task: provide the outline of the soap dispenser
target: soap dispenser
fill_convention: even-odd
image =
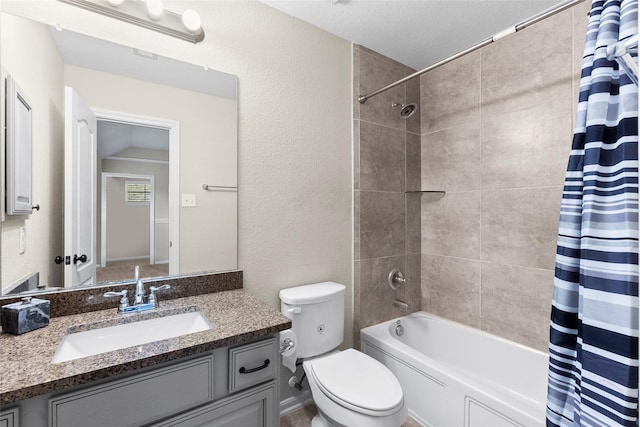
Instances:
[[[50,303],[48,300],[38,299],[28,296],[21,299],[23,301],[1,306],[0,323],[3,332],[17,335],[47,326],[50,319]]]

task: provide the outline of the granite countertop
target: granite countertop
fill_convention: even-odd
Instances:
[[[0,333],[0,405],[6,404],[43,394],[61,390],[118,374],[218,348],[244,342],[291,328],[290,320],[243,290],[231,290],[162,301],[158,310],[122,315],[111,309],[51,318],[49,326],[18,336]],[[125,318],[142,320],[149,316],[158,316],[158,312],[175,310],[195,306],[207,317],[212,328],[209,330],[56,364],[50,363],[60,341],[69,329],[97,322],[118,323],[126,322]]]

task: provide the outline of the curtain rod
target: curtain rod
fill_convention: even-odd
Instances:
[[[419,76],[474,51],[486,46],[508,35],[512,34],[538,22],[563,11],[586,0],[569,0],[561,3],[511,27],[497,33],[491,37],[480,42],[462,51],[423,69],[416,72],[397,81],[368,94],[359,96],[358,102],[363,104],[370,98]]]

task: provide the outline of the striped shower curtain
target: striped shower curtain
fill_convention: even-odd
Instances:
[[[582,69],[577,120],[562,200],[557,251],[549,346],[550,355],[547,406],[547,426],[638,426],[638,143],[638,89],[617,64],[606,59],[606,46],[637,34],[637,0],[594,0],[590,14]]]

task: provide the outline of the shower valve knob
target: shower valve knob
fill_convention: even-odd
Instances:
[[[388,278],[388,282],[390,286],[393,290],[397,290],[399,286],[405,284],[406,280],[406,279],[400,269],[396,268],[389,273]]]

